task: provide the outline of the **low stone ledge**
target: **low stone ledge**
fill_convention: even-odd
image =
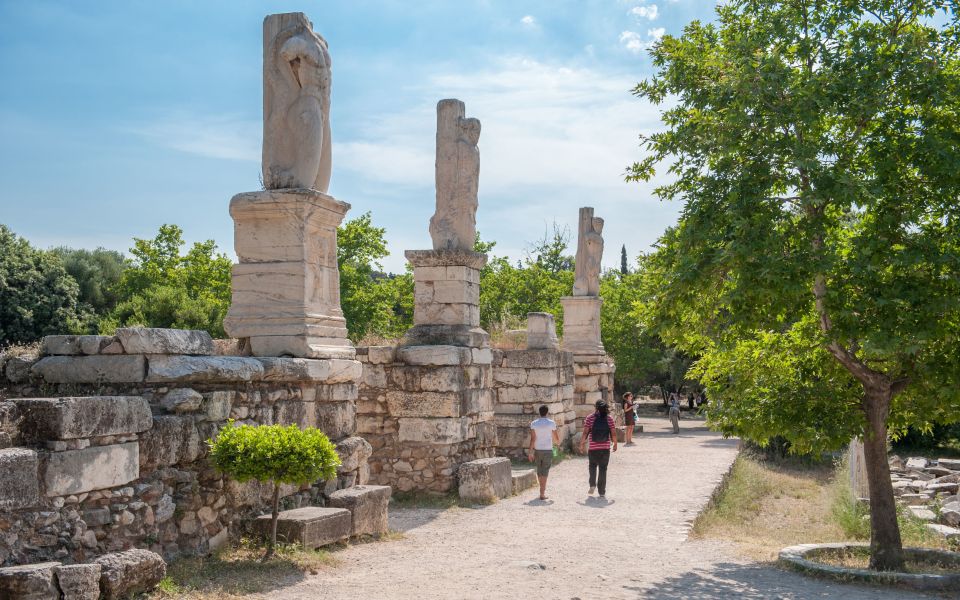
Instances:
[[[54,568],[57,584],[64,600],[98,600],[100,596],[100,586],[99,581],[101,574],[101,565],[96,563],[86,564],[60,565]]]
[[[25,430],[30,431],[30,435],[42,440],[68,440],[103,436],[139,433],[150,428],[152,424],[150,406],[144,398],[137,396],[93,396],[89,397],[31,398],[15,400],[24,416]]]
[[[0,598],[14,600],[23,599],[52,600],[61,598],[56,586],[54,576],[54,569],[62,563],[56,562],[40,563],[0,568]]]
[[[166,573],[166,564],[158,554],[147,550],[139,549],[134,549],[123,552],[108,554],[100,557],[93,562],[101,566],[100,585],[103,600],[116,600],[125,599],[153,589],[163,578]]]
[[[277,541],[297,544],[311,550],[348,539],[351,534],[351,512],[343,508],[328,508],[311,506],[279,512],[277,524]],[[271,523],[271,514],[258,516],[254,522],[254,530],[260,537],[269,538]]]
[[[31,373],[41,378],[48,383],[140,383],[144,381],[146,369],[146,361],[143,355],[96,355],[94,356],[50,356],[43,358],[31,367]]]
[[[215,351],[214,343],[208,332],[200,330],[193,330],[158,328],[121,328],[116,330],[115,334],[127,354],[206,355],[213,355]]]
[[[116,337],[95,335],[52,335],[43,337],[41,344],[41,355],[86,355],[109,354],[123,354],[123,349]]]
[[[64,496],[120,486],[135,480],[139,477],[139,450],[137,441],[126,443],[92,447],[84,449],[50,453],[46,456],[44,474],[45,494],[49,497]]]
[[[146,380],[150,383],[172,383],[256,381],[289,382],[313,381],[332,384],[356,381],[362,377],[362,363],[356,360],[219,356],[151,355]]]
[[[922,591],[953,591],[960,590],[960,574],[925,574],[877,571],[836,566],[817,562],[811,559],[820,553],[833,550],[856,550],[869,548],[869,544],[857,543],[826,543],[822,544],[803,544],[785,548],[779,552],[779,562],[783,565],[801,572],[809,573],[843,582],[857,582],[899,586]],[[932,560],[960,567],[960,553],[920,548],[904,548],[904,553],[907,559],[920,560]]]
[[[512,471],[512,493],[515,495],[523,491],[537,486],[538,480],[535,469],[518,469]]]
[[[360,485],[330,493],[329,498],[329,506],[337,508],[347,509],[352,516],[351,536],[370,535],[378,536],[384,534],[388,531],[388,506],[392,491],[389,486]]]
[[[513,489],[511,464],[509,459],[505,457],[479,459],[464,463],[459,466],[457,475],[459,483],[459,495],[462,500],[469,502],[490,503],[510,495]]]

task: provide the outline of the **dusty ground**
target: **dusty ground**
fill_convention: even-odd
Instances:
[[[665,419],[644,418],[645,433],[636,438],[636,446],[621,447],[611,460],[606,502],[587,496],[586,459],[569,459],[552,470],[546,503],[538,501],[535,489],[488,507],[447,509],[405,509],[391,511],[391,528],[405,532],[401,540],[352,546],[336,555],[339,564],[298,581],[277,582],[277,588],[262,597],[301,600],[324,598],[467,599],[722,598],[767,599],[780,598],[911,599],[925,596],[814,580],[740,558],[731,545],[686,540],[690,524],[736,456],[737,443],[709,432],[696,421],[682,420],[682,435],[673,436]]]

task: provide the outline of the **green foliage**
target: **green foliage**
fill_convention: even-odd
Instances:
[[[114,289],[118,299],[117,306],[100,322],[100,329],[106,333],[118,326],[130,326],[165,327],[206,330],[214,337],[224,337],[223,321],[231,300],[231,261],[226,255],[216,253],[216,244],[211,240],[194,243],[185,255],[181,255],[181,249],[184,245],[181,228],[175,225],[163,225],[153,240],[135,238],[131,264],[122,274]]]
[[[237,425],[231,420],[218,434],[214,440],[208,440],[211,461],[217,469],[242,483],[251,480],[276,483],[305,484],[334,478],[340,462],[333,444],[321,431],[315,428],[300,429],[295,425],[286,426],[274,425]]]
[[[33,248],[26,239],[20,237],[4,225],[0,225],[0,346],[34,341],[45,335],[63,333],[78,328],[77,309],[78,285],[68,274],[59,258],[53,253]]]
[[[82,324],[81,328],[84,333],[98,334],[98,321],[116,306],[118,299],[116,287],[127,264],[122,254],[118,252],[101,248],[95,250],[77,249],[61,247],[52,250],[62,261],[67,272],[79,285],[78,310]]]

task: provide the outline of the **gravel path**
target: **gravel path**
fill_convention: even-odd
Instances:
[[[844,598],[852,600],[924,598],[928,596],[816,580],[738,559],[731,545],[685,540],[691,523],[737,455],[737,441],[726,440],[691,421],[680,422],[684,429],[679,436],[671,435],[665,419],[640,419],[646,430],[630,448],[621,445],[610,461],[606,502],[587,496],[586,459],[568,459],[551,471],[547,502],[540,502],[534,489],[487,507],[448,509],[401,509],[391,511],[391,528],[405,532],[402,540],[356,545],[336,554],[340,564],[297,582],[286,582],[263,597],[302,600],[322,598],[446,599],[509,599],[731,598],[758,599]]]

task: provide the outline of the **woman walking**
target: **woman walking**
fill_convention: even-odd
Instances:
[[[633,400],[633,394],[630,392],[625,392],[622,397],[622,405],[624,413],[625,435],[625,445],[633,445],[632,437],[635,426],[636,415]]]
[[[680,432],[679,424],[680,410],[680,399],[678,393],[672,393],[669,408],[669,416],[673,429],[673,434],[679,434]]]
[[[580,445],[581,455],[589,440],[588,454],[589,470],[589,494],[593,495],[595,488],[599,493],[599,497],[604,499],[606,487],[606,474],[612,446],[612,451],[617,451],[617,442],[613,418],[609,414],[609,407],[605,401],[599,399],[595,404],[596,411],[585,419]]]

